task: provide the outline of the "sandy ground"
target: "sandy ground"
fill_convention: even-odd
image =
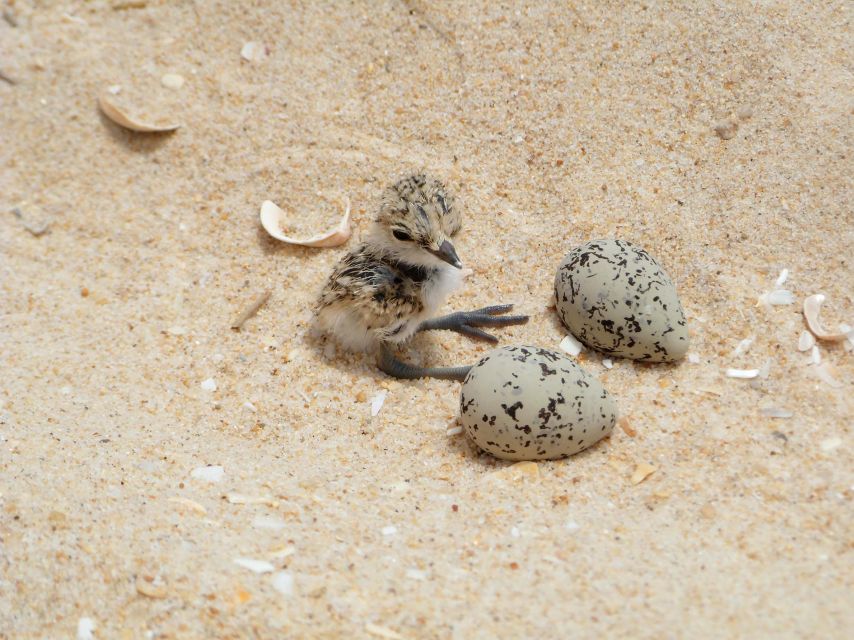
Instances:
[[[827,325],[852,320],[852,43],[849,3],[657,3],[458,3],[132,2],[5,2],[0,42],[0,85],[0,638],[67,638],[100,638],[843,638],[853,625],[852,354],[841,344],[820,343],[821,366],[797,350],[804,296],[825,292]],[[651,367],[618,360],[610,371],[589,350],[579,357],[613,394],[632,426],[573,459],[519,468],[479,455],[454,428],[459,386],[441,381],[397,382],[378,374],[366,357],[344,354],[310,335],[311,304],[344,249],[291,248],[269,240],[257,224],[260,202],[270,198],[294,214],[295,232],[330,227],[350,197],[357,235],[365,229],[385,184],[419,166],[443,177],[458,196],[466,219],[456,247],[474,273],[448,309],[515,301],[532,322],[502,332],[502,342],[556,346],[564,334],[550,305],[554,270],[570,247],[596,237],[622,237],[648,248],[676,279],[700,362]],[[124,106],[183,127],[168,135],[130,134],[100,115],[95,98],[113,84]],[[410,357],[439,364],[471,363],[488,348],[452,334],[418,337]],[[785,267],[795,305],[757,306]],[[268,288],[272,298],[238,333],[228,324],[253,297]],[[763,368],[769,375],[752,381],[725,378],[725,368]],[[267,46],[261,60],[243,60],[240,48],[251,40]],[[224,467],[219,483],[190,476],[205,464]],[[268,561],[274,572],[257,573],[234,562],[238,558]],[[641,462],[658,469],[638,485],[630,477]],[[371,400],[383,389],[389,394],[378,416],[371,417]],[[165,72],[185,77],[179,90],[161,86]],[[791,419],[767,417],[768,409],[788,409]],[[732,353],[746,337],[755,340],[745,354]]]

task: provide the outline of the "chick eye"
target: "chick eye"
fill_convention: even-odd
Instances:
[[[400,230],[395,229],[393,232],[394,237],[399,240],[404,241],[411,241],[412,237],[407,233]]]

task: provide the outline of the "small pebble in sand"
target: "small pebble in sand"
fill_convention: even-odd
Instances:
[[[607,369],[612,369],[613,367],[613,362],[612,360],[608,358],[604,358],[602,361],[603,366]]]
[[[177,90],[181,88],[185,82],[184,77],[178,74],[170,73],[166,73],[161,78],[161,83],[164,87]]]
[[[201,388],[206,391],[213,392],[217,390],[217,384],[213,378],[208,378],[201,383]]]
[[[751,118],[753,114],[753,109],[749,106],[741,106],[737,112],[737,116],[742,120],[747,120]]]
[[[694,353],[688,353],[687,355],[687,359],[690,364],[699,364],[700,362],[700,358],[698,354]]]
[[[397,533],[397,528],[393,525],[389,525],[382,528],[381,532],[383,536],[391,536]]]
[[[716,123],[713,127],[714,132],[723,140],[729,140],[736,136],[738,128],[738,124],[731,120],[723,120]]]

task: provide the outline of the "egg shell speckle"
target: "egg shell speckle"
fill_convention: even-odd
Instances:
[[[671,362],[682,358],[690,347],[687,323],[673,282],[654,258],[641,248],[623,240],[596,240],[576,248],[569,252],[558,269],[555,281],[556,310],[565,325],[584,345],[610,355],[651,362]]]
[[[510,460],[545,460],[566,457],[588,448],[610,433],[617,419],[616,404],[598,380],[565,355],[549,350],[531,346],[511,346],[494,349],[473,365],[462,386],[460,410],[461,422],[470,438],[482,449],[499,458]]]

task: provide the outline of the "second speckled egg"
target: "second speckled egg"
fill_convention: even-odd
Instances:
[[[670,362],[683,358],[690,344],[686,320],[674,284],[655,259],[642,248],[621,240],[596,240],[576,248],[569,252],[558,269],[555,281],[556,308],[561,319],[572,334],[589,347],[611,355],[649,362]]]
[[[493,350],[478,361],[471,369],[463,384],[461,392],[461,422],[470,438],[481,448],[499,458],[511,460],[545,460],[570,456],[588,448],[610,433],[618,416],[616,404],[598,380],[565,355],[546,349],[530,346],[509,346]]]

